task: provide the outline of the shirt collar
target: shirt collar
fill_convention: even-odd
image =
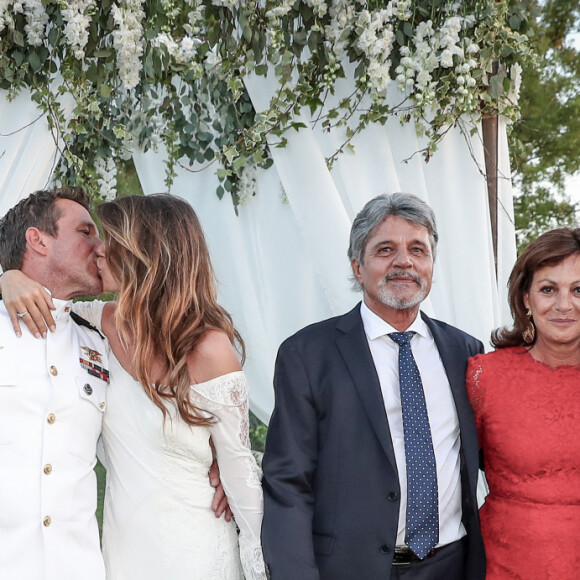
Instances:
[[[70,315],[72,308],[73,300],[66,300],[53,298],[53,303],[56,308],[55,310],[51,311],[51,313],[55,322],[57,330],[64,327],[68,323],[70,319]]]
[[[363,300],[361,304],[360,311],[364,329],[368,339],[373,340],[393,332],[400,332],[371,310],[368,307]],[[412,324],[405,330],[414,332],[423,337],[429,337],[430,335],[428,327],[418,312],[418,314]]]

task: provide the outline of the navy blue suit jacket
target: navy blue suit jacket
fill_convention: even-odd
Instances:
[[[262,538],[265,558],[273,580],[361,580],[389,580],[398,525],[400,487],[394,452],[380,386],[357,305],[347,314],[309,326],[286,340],[279,349],[274,378],[276,404],[270,423],[263,463],[264,515]],[[461,436],[461,466],[464,524],[467,530],[468,545],[465,580],[483,580],[485,576],[485,557],[479,525],[476,497],[478,461],[478,440],[472,411],[465,388],[466,359],[484,350],[481,342],[459,330],[421,314],[433,335],[451,386],[459,420]]]

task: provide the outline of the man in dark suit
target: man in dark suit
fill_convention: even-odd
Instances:
[[[393,580],[398,578],[428,580],[484,580],[485,560],[477,509],[478,442],[472,411],[466,394],[464,380],[467,358],[484,351],[481,342],[459,330],[419,312],[420,304],[430,291],[438,235],[432,209],[416,196],[399,193],[379,196],[367,203],[352,224],[349,252],[354,278],[363,291],[363,302],[347,314],[309,326],[285,341],[279,349],[274,380],[276,397],[263,460],[265,508],[262,536],[265,557],[273,580]]]

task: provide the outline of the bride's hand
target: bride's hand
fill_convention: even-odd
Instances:
[[[32,334],[38,338],[46,336],[47,328],[54,332],[56,326],[50,310],[55,309],[51,296],[42,286],[18,270],[9,270],[0,276],[0,291],[16,335],[21,336],[20,321],[24,322]]]

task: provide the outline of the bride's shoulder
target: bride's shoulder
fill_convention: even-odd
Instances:
[[[221,376],[236,372],[241,370],[240,362],[236,351],[225,332],[213,329],[206,331],[193,351],[188,358],[188,366],[193,383],[203,383],[217,378]]]

